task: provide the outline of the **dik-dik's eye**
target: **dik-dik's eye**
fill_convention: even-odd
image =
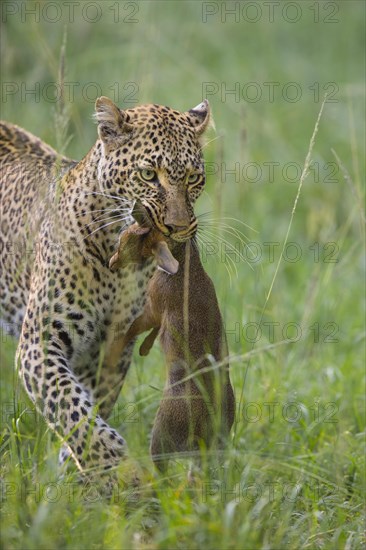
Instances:
[[[202,174],[198,173],[194,173],[196,174],[190,174],[187,179],[188,184],[192,186],[197,184],[201,182],[203,178]]]
[[[157,173],[152,169],[141,169],[139,172],[140,178],[148,182],[150,182],[156,179],[157,179]]]

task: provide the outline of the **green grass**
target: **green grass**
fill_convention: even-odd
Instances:
[[[2,454],[2,546],[7,549],[58,548],[184,548],[359,549],[363,546],[364,466],[364,231],[363,188],[364,146],[364,6],[363,2],[301,3],[302,16],[296,24],[282,18],[283,1],[271,24],[264,8],[259,22],[234,21],[233,15],[222,23],[219,14],[202,23],[203,2],[150,2],[138,2],[137,23],[114,23],[109,1],[101,3],[102,18],[94,24],[81,20],[80,9],[68,26],[65,81],[77,83],[74,96],[65,98],[70,120],[66,154],[81,159],[97,136],[92,120],[93,102],[84,95],[93,92],[92,82],[122,106],[130,106],[125,97],[133,92],[137,102],[157,102],[185,111],[200,102],[207,84],[232,91],[239,82],[240,97],[208,94],[216,122],[216,139],[206,147],[206,160],[210,162],[207,189],[196,208],[198,212],[212,211],[212,218],[234,217],[252,227],[255,232],[230,219],[225,222],[246,234],[259,259],[247,263],[232,254],[238,274],[217,239],[223,237],[250,259],[236,232],[228,234],[218,223],[207,237],[219,250],[210,256],[204,248],[203,261],[214,281],[225,320],[231,355],[231,374],[238,404],[237,417],[232,440],[221,457],[206,456],[190,484],[187,479],[190,460],[175,459],[166,477],[155,476],[148,452],[150,431],[164,383],[163,360],[158,347],[143,361],[136,353],[128,378],[110,421],[127,439],[132,457],[143,467],[144,488],[139,496],[127,489],[107,504],[78,484],[72,474],[59,481],[57,466],[58,442],[41,419],[36,415],[15,377],[13,366],[16,342],[4,335],[1,342]],[[53,23],[28,17],[22,23],[21,12],[2,25],[2,82],[20,91],[2,96],[1,117],[23,126],[56,147],[65,144],[64,128],[55,129],[56,103],[46,100],[47,83],[57,80],[64,21]],[[303,185],[288,240],[287,256],[281,259],[271,294],[267,300],[289,224],[303,166],[324,92],[333,93],[325,107],[312,154],[313,165]],[[281,93],[289,82],[296,82],[302,94],[299,101],[291,103]],[[247,83],[255,82],[263,97],[257,102],[245,101]],[[41,93],[23,99],[25,84],[29,89],[38,81]],[[323,22],[333,6],[338,6],[337,22]],[[268,101],[268,82],[276,82],[273,101]],[[240,170],[240,174],[219,174],[223,168]],[[319,23],[314,22],[313,5],[319,6]],[[121,18],[131,12],[121,2]],[[257,167],[262,175],[254,182]],[[273,179],[267,163],[273,163]],[[302,256],[291,262],[296,251]],[[118,98],[112,93],[119,84]]]

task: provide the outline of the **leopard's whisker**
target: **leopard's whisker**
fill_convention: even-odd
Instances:
[[[230,281],[230,285],[232,281],[232,272],[231,274],[232,264],[234,268],[236,276],[238,275],[236,266],[234,262],[230,256],[226,256],[224,257],[228,259],[228,262],[223,262],[227,271],[229,275]],[[211,245],[212,243],[209,237],[208,236],[200,235],[197,232],[197,237],[199,241],[201,241],[203,245]]]
[[[211,239],[218,241],[218,243],[224,244],[228,247],[229,251],[234,253],[241,259],[245,261],[245,259],[241,256],[240,252],[233,247],[233,245],[223,237],[211,231],[206,228],[199,228],[199,233],[201,236],[204,235],[210,240]],[[234,264],[236,270],[236,266],[234,261],[231,257],[230,255],[225,254],[225,258],[226,258]]]
[[[120,217],[120,215],[121,214],[117,213],[115,215],[109,216],[105,218],[101,217],[85,225],[85,227],[88,227],[97,223],[101,223],[111,219],[116,219]],[[128,218],[123,218],[126,219]]]
[[[226,224],[221,224],[218,226],[218,230],[219,229],[221,225],[221,231],[238,239],[241,245],[245,248],[249,250],[253,257],[255,259],[256,255],[253,251],[250,245],[250,241],[248,237],[238,229],[233,227]],[[208,223],[207,226],[212,228],[212,227],[216,228],[216,224],[209,225]],[[201,224],[201,229],[205,230],[204,229],[204,224]],[[249,242],[244,242],[246,241],[243,239],[245,239]]]
[[[232,267],[230,263],[231,262],[223,262],[226,270],[228,274],[230,283],[230,287],[232,284],[232,275],[233,277],[232,271]],[[202,248],[204,244],[205,245],[211,244],[211,242],[206,240],[201,236],[198,236],[199,239],[202,243]],[[217,262],[217,258],[215,258],[216,260]]]
[[[197,215],[196,216],[197,219],[201,218],[210,214],[214,212],[212,211],[208,211]]]
[[[77,216],[74,217],[79,217],[83,216],[83,217],[89,214],[92,214],[100,212],[105,212],[105,213],[113,211],[127,212],[131,210],[130,208],[114,207],[112,208],[98,209],[85,211],[81,213],[81,212],[75,215]]]
[[[229,251],[236,254],[239,259],[244,262],[254,271],[253,267],[248,261],[241,253],[241,252],[234,248],[229,241],[220,235],[215,234],[214,232],[209,230],[206,228],[201,228],[201,231],[205,231],[206,234],[211,237],[216,239],[223,244],[228,247]],[[233,261],[230,257],[229,255],[228,258],[229,258]]]
[[[227,224],[223,223],[217,226],[214,224],[207,224],[209,228],[213,228],[217,227],[218,231],[222,230],[222,231],[235,237],[240,240],[244,246],[247,246],[247,243],[250,243],[250,240],[248,236],[240,230]]]
[[[97,220],[103,218],[104,214],[109,215],[113,213],[114,212],[116,213],[125,215],[131,212],[132,211],[128,208],[115,207],[115,208],[110,209],[102,210],[102,214],[99,214],[95,219]]]
[[[251,248],[249,243],[251,242],[248,236],[239,229],[231,225],[226,223],[221,220],[232,220],[236,222],[240,223],[245,226],[256,232],[258,232],[240,220],[236,218],[232,217],[223,217],[221,218],[212,218],[199,221],[200,227],[209,226],[207,227],[221,228],[221,230],[239,239],[243,245],[245,247],[255,256]],[[245,240],[248,241],[246,244]]]
[[[205,220],[208,221],[217,221],[226,220],[234,221],[240,224],[257,233],[259,232],[241,220],[237,218],[228,216],[223,216],[225,217],[217,218],[212,218],[209,220]]]
[[[235,232],[236,231],[225,227],[219,227],[218,229],[219,233],[222,233],[231,237],[235,238],[238,242],[234,244],[239,244],[239,247],[243,246],[244,248],[247,247],[247,243],[245,239],[239,234],[241,233]],[[214,229],[216,229],[215,226]],[[205,229],[204,227],[203,230]]]
[[[88,238],[92,235],[101,230],[104,228],[116,223],[120,223],[127,219],[128,218],[119,218],[114,221],[107,223],[88,234],[83,240],[87,239]]]
[[[204,220],[200,222],[201,227],[205,227],[206,226],[210,228],[215,228],[224,230],[228,232],[231,232],[232,235],[238,237],[245,245],[244,241],[246,241],[250,242],[250,239],[240,230],[224,222],[216,222]]]

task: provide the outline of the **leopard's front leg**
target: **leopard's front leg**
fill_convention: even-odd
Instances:
[[[62,320],[51,318],[37,300],[37,293],[33,292],[30,299],[24,321],[18,348],[17,359],[20,374],[28,394],[50,426],[67,446],[80,470],[85,473],[94,470],[107,470],[119,463],[126,453],[126,443],[122,436],[109,426],[97,412],[91,390],[84,385],[73,371],[71,358],[75,352],[74,343]]]

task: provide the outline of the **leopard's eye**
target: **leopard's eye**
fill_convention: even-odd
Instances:
[[[196,174],[192,174],[188,176],[187,181],[188,183],[192,185],[197,183],[201,180],[202,176],[201,174],[197,173]]]
[[[151,181],[157,178],[157,176],[156,172],[152,169],[141,169],[139,173],[142,179],[146,181]]]

